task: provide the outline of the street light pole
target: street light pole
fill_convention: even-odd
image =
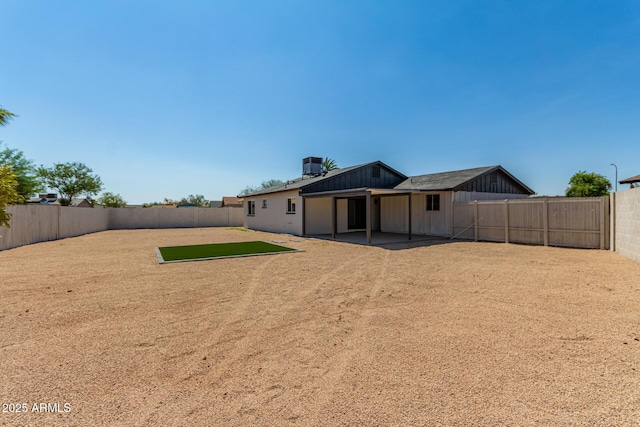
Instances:
[[[615,192],[617,192],[618,182],[618,168],[616,164],[611,163],[611,166],[614,166],[616,171],[615,174]]]

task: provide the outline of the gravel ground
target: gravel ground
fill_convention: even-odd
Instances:
[[[640,265],[611,252],[469,242],[398,245],[380,248],[262,233],[210,228],[198,229],[109,231],[0,251],[0,425],[71,426],[364,425],[490,426],[495,425],[614,426],[640,425]],[[158,265],[153,247],[248,240],[282,240],[303,252],[254,257]]]

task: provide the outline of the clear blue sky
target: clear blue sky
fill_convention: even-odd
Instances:
[[[130,204],[201,194],[211,200],[238,193],[243,187],[274,178],[285,180],[301,175],[301,158],[309,156],[332,157],[340,167],[379,160],[408,175],[500,164],[541,195],[562,195],[572,174],[579,170],[596,171],[614,181],[612,162],[618,164],[620,180],[640,173],[640,1],[371,1],[238,1],[64,1],[0,0],[0,106],[19,115],[9,126],[0,128],[0,140],[40,164],[82,161],[103,179],[105,190],[121,194]]]

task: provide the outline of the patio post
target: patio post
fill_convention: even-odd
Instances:
[[[410,192],[408,195],[408,208],[409,214],[408,233],[408,240],[412,240],[412,195]]]
[[[372,232],[371,209],[371,193],[369,190],[366,194],[366,236],[367,244],[369,245],[371,244]]]
[[[336,206],[337,200],[335,196],[332,196],[331,206],[332,224],[332,239],[336,239],[336,230],[337,222],[336,218],[337,210]]]

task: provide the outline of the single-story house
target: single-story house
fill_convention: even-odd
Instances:
[[[302,177],[244,196],[245,228],[297,235],[331,235],[334,239],[337,234],[365,230],[367,242],[371,244],[371,233],[376,231],[392,233],[407,233],[410,239],[412,234],[447,236],[453,236],[453,202],[494,199],[525,198],[534,195],[533,191],[501,166],[493,166],[408,177],[380,161],[368,163],[320,173],[310,173],[304,168]]]

